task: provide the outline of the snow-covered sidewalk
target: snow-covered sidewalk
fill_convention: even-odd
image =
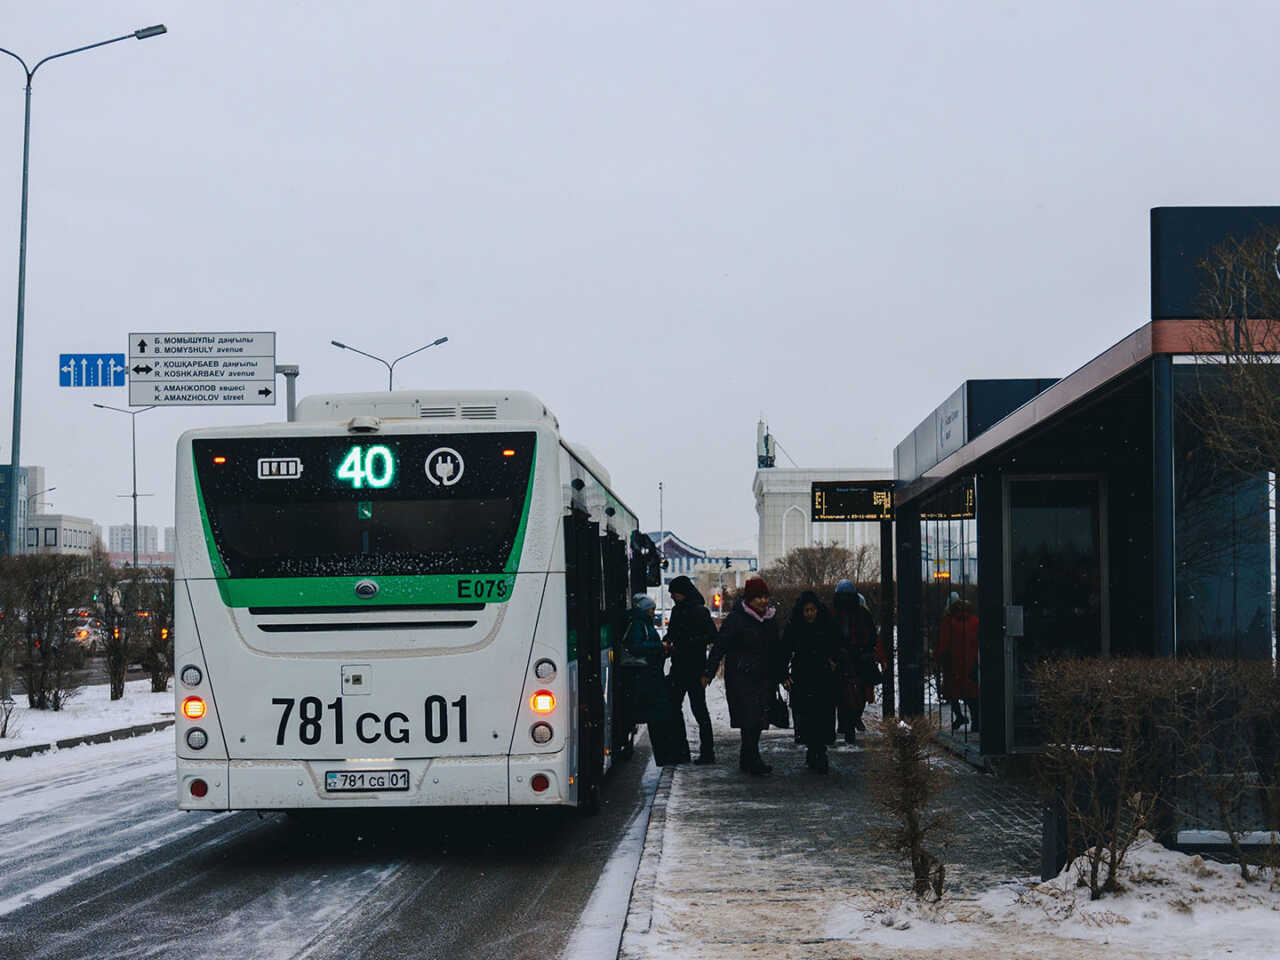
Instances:
[[[60,711],[35,710],[27,708],[25,695],[17,695],[14,714],[10,721],[10,735],[0,739],[0,752],[38,744],[52,744],[61,739],[90,735],[174,718],[174,696],[173,692],[151,693],[149,679],[126,682],[124,698],[116,701],[109,700],[110,684],[98,684],[80,687]]]
[[[738,733],[729,729],[720,681],[708,697],[716,727],[719,762],[713,767],[676,767],[668,793],[657,798],[620,953],[627,960],[697,957],[707,960],[859,958],[1139,958],[1280,957],[1280,895],[1264,883],[1242,886],[1236,868],[1173,853],[1146,839],[1132,851],[1125,875],[1126,894],[1091,903],[1070,872],[1045,885],[1030,876],[1039,856],[1037,806],[1030,794],[956,763],[951,799],[960,817],[958,835],[946,853],[949,893],[940,905],[920,905],[908,893],[909,867],[883,852],[869,830],[879,819],[864,790],[866,754],[859,748],[832,748],[832,772],[827,778],[809,772],[789,730],[766,732],[761,747],[775,771],[771,778],[752,778],[737,772]]]

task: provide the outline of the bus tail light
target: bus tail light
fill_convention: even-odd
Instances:
[[[544,744],[549,742],[553,737],[553,730],[551,726],[544,722],[540,722],[533,725],[530,732],[532,740],[538,744]]]
[[[545,774],[537,773],[530,778],[530,786],[534,792],[539,793],[546,791],[550,784],[549,778]]]
[[[208,739],[207,735],[203,729],[196,727],[188,731],[185,738],[188,746],[194,750],[199,750],[204,748],[208,744]]]
[[[191,781],[189,785],[189,791],[192,796],[198,799],[205,797],[208,792],[208,784],[202,779],[197,778]]]
[[[201,697],[195,696],[189,696],[182,701],[182,713],[185,718],[192,720],[197,720],[202,719],[205,715],[207,710],[205,701]]]
[[[536,713],[545,715],[553,712],[556,705],[556,700],[554,694],[547,690],[539,690],[533,694],[530,703],[532,710]]]

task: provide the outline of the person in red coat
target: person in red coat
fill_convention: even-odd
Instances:
[[[956,596],[947,606],[939,628],[938,661],[942,679],[941,696],[952,704],[952,731],[968,723],[972,732],[979,731],[978,618],[971,605]]]

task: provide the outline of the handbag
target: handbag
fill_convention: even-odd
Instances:
[[[773,701],[767,709],[767,718],[770,726],[783,729],[790,728],[790,715],[788,705],[781,693],[775,688]]]

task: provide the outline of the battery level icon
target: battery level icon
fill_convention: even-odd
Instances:
[[[259,458],[257,462],[257,477],[261,480],[286,480],[299,478],[303,471],[303,465],[299,457],[278,457],[276,458]]]

